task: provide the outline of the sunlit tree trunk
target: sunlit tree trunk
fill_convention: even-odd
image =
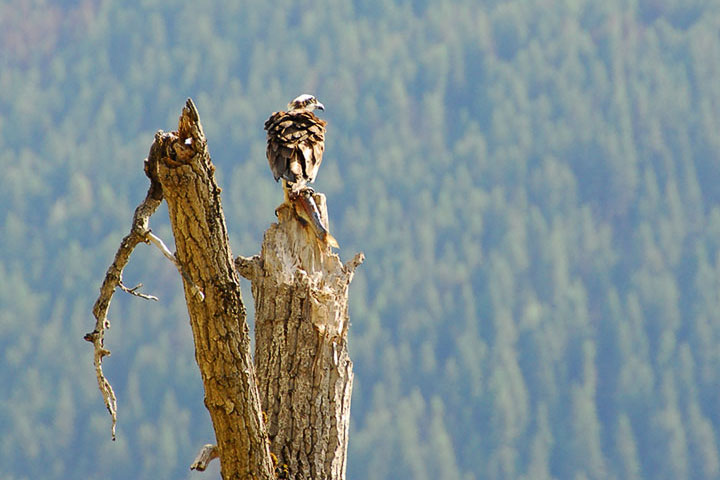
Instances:
[[[225,221],[220,201],[220,189],[216,183],[204,135],[195,110],[190,104],[183,111],[177,136],[162,146],[163,156],[158,162],[157,176],[167,203],[177,251],[175,255],[183,270],[184,289],[194,340],[196,358],[205,388],[205,404],[209,411],[215,431],[222,475],[226,479],[253,478],[273,478],[273,467],[268,447],[250,349],[250,339],[239,282],[230,251]]]
[[[150,150],[159,154],[159,158],[150,163],[158,168],[153,177],[159,181],[168,209],[177,251],[175,257],[182,274],[186,300],[195,344],[195,355],[205,390],[205,403],[214,427],[223,479],[274,478],[272,461],[268,447],[250,349],[250,338],[240,291],[240,282],[232,261],[220,198],[220,189],[215,181],[214,171],[195,106],[189,101],[180,118],[178,133],[155,137],[162,144]]]
[[[313,232],[285,204],[277,210],[278,221],[266,231],[260,255],[250,258],[238,258],[236,262],[242,275],[251,280],[256,309],[255,330],[256,341],[255,360],[263,409],[267,416],[267,423],[272,452],[276,457],[281,478],[342,480],[345,476],[353,371],[347,349],[348,311],[348,288],[356,268],[364,259],[360,253],[344,266],[328,247],[317,240]],[[324,195],[314,195],[326,223]]]

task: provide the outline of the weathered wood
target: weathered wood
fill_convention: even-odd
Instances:
[[[185,294],[195,345],[195,353],[205,390],[205,400],[215,431],[223,479],[274,479],[273,467],[260,408],[260,402],[250,349],[250,341],[238,276],[234,269],[220,197],[220,189],[217,185],[204,134],[194,105],[189,99],[180,119],[179,129],[174,138],[164,143],[164,154],[158,165],[157,174],[168,209],[175,240],[177,260],[182,267]],[[196,293],[198,289],[204,293],[204,298]]]
[[[146,242],[149,231],[149,220],[162,201],[162,189],[155,175],[156,168],[160,153],[159,146],[162,134],[158,132],[145,163],[145,172],[151,182],[145,199],[139,204],[134,213],[130,232],[123,238],[112,263],[107,271],[100,289],[100,293],[93,307],[93,314],[96,320],[94,331],[85,334],[84,339],[94,345],[94,365],[99,388],[112,422],[111,429],[112,441],[116,438],[115,434],[117,421],[117,400],[111,385],[103,373],[102,366],[103,357],[110,355],[110,351],[104,347],[104,336],[106,329],[110,328],[110,322],[107,316],[115,289],[119,287],[136,295],[140,295],[135,289],[127,289],[122,282],[122,273],[129,260],[134,249],[139,243]]]
[[[155,244],[174,263],[181,275],[194,339],[196,357],[205,390],[205,401],[215,430],[217,445],[205,445],[191,467],[202,471],[210,460],[219,456],[223,479],[264,479],[277,478],[343,480],[345,472],[353,372],[347,349],[348,312],[347,307],[348,286],[364,255],[358,254],[344,266],[330,248],[329,236],[317,236],[317,220],[313,230],[290,199],[278,209],[278,221],[266,233],[260,255],[232,260],[224,217],[205,138],[195,106],[189,99],[180,118],[178,132],[157,132],[144,169],[152,182],[146,198],[136,210],[131,231],[123,240],[108,271],[95,306],[96,328],[84,337],[94,345],[96,376],[115,429],[117,404],[114,393],[102,370],[102,359],[111,353],[102,345],[108,324],[107,313],[115,287],[145,298],[154,298],[122,285],[122,272],[135,246],[141,242]],[[236,269],[251,280],[256,306],[256,357],[253,365],[248,328]],[[174,255],[149,229],[149,219],[164,198],[167,203],[177,251]],[[323,195],[314,195],[322,221],[327,230],[327,216]],[[260,398],[271,434],[266,430]]]
[[[219,454],[217,446],[213,444],[207,444],[203,446],[193,462],[190,467],[190,470],[204,471],[207,467],[210,462],[211,461],[219,456]]]
[[[348,312],[348,288],[356,268],[364,259],[360,253],[344,266],[337,255],[321,242],[287,203],[277,209],[278,221],[266,231],[260,256],[236,259],[237,270],[251,281],[256,312],[255,325],[255,363],[272,452],[277,458],[280,478],[344,480],[345,474],[353,371],[347,348]],[[327,226],[324,196],[316,193],[315,198]]]

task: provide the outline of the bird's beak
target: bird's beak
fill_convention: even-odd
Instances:
[[[323,110],[324,112],[324,105],[322,103],[318,102],[315,105],[316,108],[320,110]]]

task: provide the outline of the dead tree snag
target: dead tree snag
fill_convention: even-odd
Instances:
[[[151,183],[145,200],[136,208],[130,232],[123,240],[107,272],[94,307],[95,329],[84,337],[94,345],[94,363],[98,383],[111,418],[114,439],[117,409],[115,395],[102,370],[102,359],[111,353],[104,347],[104,333],[110,325],[106,315],[116,287],[135,295],[152,298],[122,284],[122,273],[138,243],[153,243],[175,264],[181,276],[195,344],[195,354],[205,390],[205,398],[218,442],[203,447],[190,468],[202,471],[212,459],[219,457],[223,479],[268,479],[275,478],[339,480],[345,476],[353,372],[347,349],[348,311],[348,286],[364,255],[358,254],[344,265],[328,246],[337,244],[327,232],[327,216],[323,194],[313,195],[319,211],[301,213],[291,201],[278,208],[278,222],[267,230],[259,256],[232,260],[220,196],[206,142],[195,105],[188,99],[175,133],[158,132],[144,166]],[[163,200],[167,202],[177,253],[173,253],[149,229],[149,219]],[[250,280],[256,305],[256,355],[253,363],[248,329],[237,271]],[[324,230],[308,224],[320,215]]]

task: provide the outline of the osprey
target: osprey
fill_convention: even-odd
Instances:
[[[267,146],[266,153],[270,168],[276,181],[282,178],[286,205],[290,206],[302,223],[311,229],[319,241],[327,246],[339,248],[337,241],[328,231],[323,222],[311,188],[306,183],[314,181],[321,163],[324,149],[324,138],[326,122],[314,115],[313,111],[317,109],[324,110],[324,106],[312,95],[302,94],[289,103],[286,112],[274,112],[263,126],[267,132]]]
[[[276,181],[282,178],[284,187],[290,186],[292,191],[296,195],[310,182],[314,181],[321,163],[324,149],[324,138],[326,122],[316,116],[313,112],[316,108],[324,111],[324,107],[314,96],[307,94],[302,94],[289,103],[286,112],[274,112],[263,126],[267,132],[267,148],[266,153],[270,168]]]

